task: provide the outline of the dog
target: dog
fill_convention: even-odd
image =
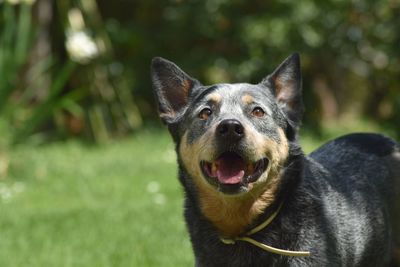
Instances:
[[[299,54],[294,53],[258,84],[239,83],[233,84],[222,83],[206,86],[188,75],[172,62],[159,57],[152,59],[151,75],[161,120],[166,124],[175,144],[179,169],[179,178],[185,193],[184,214],[195,257],[195,266],[364,266],[399,266],[400,240],[400,146],[393,140],[380,134],[357,133],[344,136],[327,143],[307,156],[303,153],[298,141],[298,132],[304,110],[302,99],[302,83]]]

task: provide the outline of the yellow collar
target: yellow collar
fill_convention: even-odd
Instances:
[[[229,244],[231,245],[236,243],[236,241],[244,241],[252,244],[266,251],[277,254],[286,256],[301,257],[306,257],[310,256],[310,252],[306,251],[294,251],[286,250],[275,248],[259,242],[254,239],[249,237],[250,236],[256,233],[265,228],[272,222],[279,212],[281,210],[282,204],[281,204],[276,211],[261,224],[251,230],[241,237],[231,238],[226,238],[220,237],[220,240],[225,244]]]

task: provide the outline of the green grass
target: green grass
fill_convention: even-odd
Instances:
[[[193,258],[182,216],[182,193],[176,177],[175,157],[170,139],[165,133],[143,133],[131,139],[100,147],[89,147],[76,142],[61,143],[40,147],[20,147],[11,152],[11,165],[10,177],[0,182],[0,266],[178,266],[193,266]]]
[[[176,176],[177,172],[172,142],[165,131],[145,131],[129,139],[102,146],[88,146],[78,142],[57,143],[38,147],[26,145],[15,148],[9,153],[11,164],[8,178],[0,181],[0,266],[27,266],[31,267],[64,266],[193,266],[193,257],[182,214],[182,191]],[[319,145],[322,141],[304,133],[301,140],[305,151],[309,152]],[[331,127],[322,138],[326,140],[345,132],[346,128]],[[357,130],[375,130],[358,126]]]

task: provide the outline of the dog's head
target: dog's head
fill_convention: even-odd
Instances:
[[[166,123],[177,146],[178,157],[182,166],[194,181],[187,181],[207,190],[212,190],[228,195],[242,195],[276,182],[288,156],[289,150],[289,142],[294,140],[302,116],[303,110],[301,95],[301,80],[299,54],[294,54],[289,57],[271,74],[266,77],[258,84],[239,83],[235,84],[217,84],[209,86],[205,86],[195,79],[189,76],[173,63],[161,58],[154,58],[152,62],[152,79],[159,106],[160,118]]]

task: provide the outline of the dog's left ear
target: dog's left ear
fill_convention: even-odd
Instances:
[[[298,53],[294,53],[286,59],[275,69],[273,73],[266,77],[261,83],[271,89],[279,106],[284,112],[289,120],[290,125],[296,129],[297,129],[301,121],[304,110],[302,99],[302,82],[300,66],[300,58]]]
[[[164,123],[168,124],[173,122],[178,115],[188,103],[188,99],[192,88],[200,83],[188,75],[172,62],[156,56],[152,61],[151,68],[151,76],[154,89],[157,97],[160,117]]]

